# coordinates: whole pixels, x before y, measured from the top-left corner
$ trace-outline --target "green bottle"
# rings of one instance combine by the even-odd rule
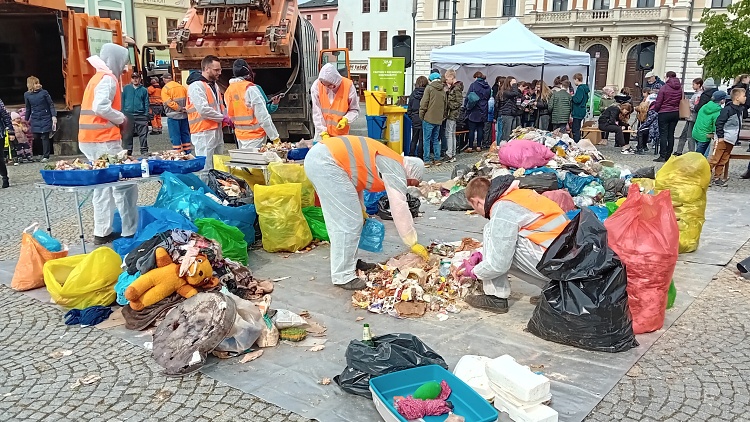
[[[362,342],[367,345],[371,347],[375,347],[375,345],[372,339],[372,336],[369,324],[365,323],[363,327],[363,331]]]

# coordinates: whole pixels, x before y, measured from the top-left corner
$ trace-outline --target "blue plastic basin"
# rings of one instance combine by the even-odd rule
[[[48,185],[69,186],[86,186],[98,184],[115,182],[119,180],[120,176],[120,170],[119,166],[111,166],[105,169],[87,170],[39,170],[43,179]]]

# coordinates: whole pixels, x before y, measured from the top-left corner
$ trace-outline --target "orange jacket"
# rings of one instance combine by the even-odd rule
[[[220,127],[221,122],[208,119],[204,119],[191,102],[188,95],[187,104],[188,121],[191,134],[199,133],[216,129]],[[206,82],[201,81],[199,82],[192,82],[202,84],[209,105],[214,106],[217,99],[215,99],[213,91]],[[225,111],[221,93],[217,90],[219,106],[222,113]]]
[[[159,105],[163,103],[162,96],[162,88],[151,86],[149,86],[147,90],[148,90],[149,97],[149,101],[151,105]]]
[[[327,133],[331,136],[337,136],[348,135],[349,129],[348,125],[341,129],[337,129],[337,124],[346,114],[349,110],[349,94],[352,84],[352,80],[342,77],[342,81],[337,91],[332,104],[329,102],[327,89],[319,80],[319,97],[321,109],[326,126]]]
[[[98,71],[89,81],[85,89],[81,109],[79,120],[79,130],[78,141],[84,143],[89,143],[106,142],[121,139],[121,134],[119,126],[106,119],[96,115],[93,109],[93,102],[95,94],[95,90],[100,81],[105,77],[113,77],[117,82],[117,87],[115,96],[112,102],[112,109],[121,110],[121,92],[120,81],[113,76]]]
[[[246,140],[257,139],[265,137],[265,131],[261,126],[257,118],[253,109],[248,107],[245,102],[245,95],[248,88],[255,85],[248,81],[231,83],[225,93],[225,99],[227,102],[227,111],[234,124],[236,137],[240,140]]]
[[[369,138],[353,136],[323,138],[320,142],[327,146],[336,162],[348,173],[358,192],[365,190],[376,192],[385,191],[385,185],[378,172],[375,159],[378,154],[394,159],[403,165],[403,157],[378,141]]]
[[[552,242],[562,231],[567,226],[568,220],[565,214],[555,202],[529,189],[517,189],[500,197],[497,201],[509,201],[521,206],[535,213],[543,214],[542,216],[531,223],[523,227],[519,233],[520,236],[529,239],[534,243],[547,249]]]

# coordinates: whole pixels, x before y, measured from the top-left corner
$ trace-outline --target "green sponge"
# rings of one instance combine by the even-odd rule
[[[280,330],[280,336],[281,340],[285,340],[289,341],[298,342],[303,340],[306,338],[307,334],[306,330],[302,328],[297,328],[293,327],[291,328],[287,328]]]
[[[429,400],[436,399],[440,395],[441,391],[441,384],[435,381],[431,381],[424,384],[417,389],[413,395],[415,399]]]

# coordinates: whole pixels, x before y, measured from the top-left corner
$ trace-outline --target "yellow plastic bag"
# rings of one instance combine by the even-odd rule
[[[277,252],[282,251],[295,252],[306,247],[312,240],[312,235],[300,205],[302,187],[300,183],[289,183],[271,186],[257,185],[255,191],[255,204],[261,230],[263,247],[267,252]]]
[[[214,169],[228,173],[247,182],[250,188],[254,190],[255,184],[265,185],[265,178],[261,169],[246,169],[234,167],[230,167],[225,164],[226,162],[230,161],[230,156],[226,155],[214,155]]]
[[[643,193],[648,193],[651,191],[655,188],[655,181],[654,179],[644,178],[632,178],[631,183],[635,184],[637,183],[642,190]]]
[[[122,261],[120,257],[113,249],[101,247],[88,254],[78,255],[48,261],[44,266],[44,282],[51,297],[57,304],[67,308],[84,309],[88,307],[97,305],[106,306],[112,304],[116,298],[114,287],[122,270],[121,267]]]
[[[290,163],[269,163],[268,170],[270,174],[269,181],[269,185],[276,185],[288,183],[301,183],[301,204],[303,208],[315,205],[315,191],[311,182],[306,176],[303,165]]]
[[[45,286],[43,268],[45,263],[52,260],[66,257],[68,254],[68,249],[58,252],[51,252],[43,246],[29,233],[25,231],[22,235],[20,254],[11,283],[11,288],[20,291],[30,290]]]
[[[672,156],[667,162],[656,174],[656,191],[670,190],[672,202],[675,212],[680,233],[679,248],[679,253],[692,252],[697,250],[703,225],[705,221],[706,197],[707,191],[711,178],[710,166],[704,156],[695,152],[690,152],[677,157]]]

